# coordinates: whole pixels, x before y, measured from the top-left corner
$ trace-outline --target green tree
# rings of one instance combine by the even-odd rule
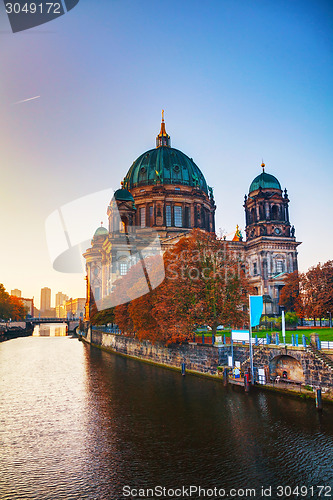
[[[95,311],[90,320],[93,325],[105,325],[109,323],[114,323],[115,321],[115,309],[114,307],[99,311]]]

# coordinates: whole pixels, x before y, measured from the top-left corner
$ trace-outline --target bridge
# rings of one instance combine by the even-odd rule
[[[64,323],[68,324],[71,322],[79,322],[81,318],[69,318],[71,319],[65,318],[47,318],[41,317],[42,318],[33,317],[35,318],[30,318],[25,321],[33,324],[50,323]]]
[[[31,318],[26,320],[27,325],[29,322],[32,326],[42,324],[58,323],[59,324],[67,324],[68,328],[68,331],[71,332],[78,326],[81,318],[69,318],[71,319],[65,318]]]

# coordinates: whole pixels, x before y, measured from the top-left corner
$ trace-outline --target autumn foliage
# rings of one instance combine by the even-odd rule
[[[11,319],[15,321],[21,320],[25,319],[26,315],[26,310],[23,303],[21,299],[15,296],[12,296],[7,293],[4,286],[0,283],[0,319],[7,320]]]
[[[247,315],[244,311],[249,291],[249,287],[242,261],[229,249],[226,241],[218,239],[215,235],[199,230],[193,230],[188,234],[181,238],[178,243],[164,253],[164,262],[165,278],[162,284],[153,290],[149,289],[149,281],[154,283],[154,274],[161,275],[161,262],[156,256],[145,260],[149,273],[143,272],[140,264],[132,267],[126,276],[117,282],[115,293],[120,294],[123,300],[130,301],[115,308],[115,320],[123,332],[134,334],[140,339],[147,339],[153,341],[161,341],[166,344],[192,340],[194,329],[199,325],[209,325],[215,334],[218,325],[241,327],[247,320]]]
[[[299,317],[318,318],[327,317],[327,311],[333,312],[333,261],[331,260],[323,264],[319,264],[310,268],[306,273],[301,273],[295,272],[287,276],[284,287],[281,292],[280,299],[280,305],[284,306],[289,311],[293,311],[297,313]]]
[[[296,312],[299,317],[303,317],[304,311],[301,294],[300,293],[300,284],[303,279],[303,275],[296,271],[286,276],[285,280],[285,284],[280,294],[280,305],[284,307],[287,311],[292,312]]]

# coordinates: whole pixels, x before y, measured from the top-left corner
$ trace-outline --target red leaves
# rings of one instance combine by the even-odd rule
[[[300,286],[301,280],[304,280],[304,277],[298,273],[298,270],[286,276],[285,284],[281,291],[279,304],[284,307],[287,311],[296,312],[301,318],[303,313],[303,308],[302,299],[300,295]]]
[[[284,287],[281,292],[280,299],[280,304],[290,311],[295,311],[299,317],[323,317],[327,316],[327,311],[333,310],[333,261],[331,260],[323,264],[319,264],[310,268],[306,273],[301,274],[296,271],[287,276]]]
[[[16,321],[25,319],[26,315],[26,310],[21,299],[15,296],[9,295],[5,290],[4,286],[0,283],[0,319],[8,320],[9,319]]]
[[[116,306],[116,322],[123,331],[134,331],[138,338],[154,341],[161,341],[167,344],[192,340],[196,325],[203,324],[209,325],[215,333],[218,324],[238,326],[242,326],[247,319],[242,307],[247,303],[248,283],[242,268],[242,263],[236,255],[230,250],[226,241],[217,239],[215,235],[199,230],[194,230],[185,236],[170,250],[164,253],[165,279],[159,287],[124,306]],[[120,285],[122,292],[129,296],[139,291],[142,286],[141,279],[133,280],[133,276],[136,271],[134,266]],[[154,271],[154,258],[148,263]]]

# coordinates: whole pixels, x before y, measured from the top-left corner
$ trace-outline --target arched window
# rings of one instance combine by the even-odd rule
[[[140,226],[143,227],[141,228],[146,227],[146,211],[145,207],[141,207],[140,210]]]
[[[149,225],[151,228],[154,224],[154,208],[153,206],[149,206]]]
[[[255,223],[256,221],[256,212],[254,207],[251,211],[251,223]]]
[[[265,210],[263,205],[261,204],[260,203],[259,208],[260,220],[265,220]]]
[[[174,206],[174,223],[175,227],[181,227],[183,226],[182,221],[182,207],[180,206]]]
[[[120,232],[125,233],[129,232],[128,231],[128,219],[126,217],[122,217],[121,219],[121,223]]]
[[[276,261],[276,271],[277,273],[281,273],[284,272],[284,261],[279,259],[279,260]]]
[[[166,211],[166,226],[170,227],[171,225],[171,205],[166,205],[165,209]]]
[[[204,207],[201,207],[201,227],[204,228],[205,228],[206,220],[205,215],[205,211]]]
[[[121,259],[119,263],[119,271],[121,276],[123,276],[127,274],[128,270],[128,264],[126,260],[125,259]]]
[[[273,205],[272,208],[271,212],[272,214],[272,219],[274,220],[278,220],[279,216],[279,209],[278,205]]]

